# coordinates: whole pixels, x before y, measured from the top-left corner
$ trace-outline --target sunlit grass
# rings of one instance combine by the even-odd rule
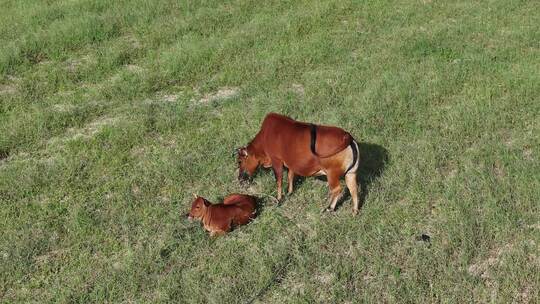
[[[540,163],[540,99],[539,5],[533,1],[448,2],[426,1],[336,1],[186,1],[87,1],[5,1],[0,12],[0,251],[0,299],[4,302],[161,302],[260,303],[418,302],[538,302],[540,287],[539,233]],[[361,142],[363,166],[361,173],[364,201],[360,216],[352,218],[350,200],[345,200],[335,214],[320,214],[327,192],[326,182],[311,178],[305,179],[279,208],[268,196],[276,194],[273,174],[263,170],[250,188],[241,188],[235,180],[234,148],[246,144],[256,133],[265,114],[273,110],[301,120],[342,126]],[[230,192],[248,192],[259,196],[263,209],[258,219],[224,237],[211,240],[199,226],[184,219],[193,191],[215,202]]]

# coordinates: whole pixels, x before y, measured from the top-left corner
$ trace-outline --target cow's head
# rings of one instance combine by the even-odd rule
[[[188,215],[188,219],[190,220],[195,219],[201,219],[202,217],[207,211],[208,206],[210,206],[210,202],[203,198],[194,194],[195,199],[192,203],[191,209]]]
[[[255,155],[249,152],[247,147],[241,147],[236,150],[238,167],[238,178],[240,182],[245,182],[249,180],[254,174],[259,164],[259,161]]]

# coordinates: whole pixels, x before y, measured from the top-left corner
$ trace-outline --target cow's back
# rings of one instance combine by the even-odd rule
[[[235,225],[239,225],[246,224],[251,219],[255,216],[256,206],[256,202],[254,197],[248,195],[238,194],[231,194],[224,199],[223,204],[228,210],[231,217]]]
[[[256,207],[256,205],[255,198],[251,196],[242,194],[231,194],[224,198],[223,204],[226,205],[233,205],[238,207],[242,209],[243,210],[253,211]]]
[[[317,125],[316,128],[316,140],[315,151],[319,157],[329,157],[334,155],[343,150],[350,145],[353,140],[352,136],[347,132],[342,129],[337,127],[327,126],[321,126]]]
[[[276,155],[281,159],[285,159],[289,153],[298,154],[305,160],[309,161],[310,156],[319,157],[329,157],[345,149],[353,140],[352,136],[347,132],[342,129],[337,127],[317,125],[315,137],[315,155],[312,155],[311,146],[312,134],[311,130],[312,124],[302,122],[294,120],[286,116],[274,113],[270,113],[266,117],[261,127],[263,134],[265,145],[265,149],[267,153]]]

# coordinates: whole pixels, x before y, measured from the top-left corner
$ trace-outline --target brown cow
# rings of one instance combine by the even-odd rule
[[[288,194],[292,193],[294,176],[311,176],[326,175],[330,190],[329,205],[325,210],[334,212],[337,202],[343,193],[340,183],[340,178],[344,176],[353,201],[353,213],[357,215],[359,206],[358,197],[357,171],[359,164],[358,144],[348,132],[336,127],[316,125],[297,121],[285,116],[271,112],[265,117],[260,130],[255,137],[248,145],[237,150],[237,157],[239,169],[238,179],[243,182],[248,176],[252,177],[259,165],[267,168],[272,167],[277,181],[277,198],[281,201],[282,193],[282,179],[284,166],[288,168]]]
[[[217,204],[211,204],[209,201],[202,197],[195,195],[195,199],[192,203],[191,209],[188,215],[188,219],[196,219],[201,220],[205,229],[210,232],[210,236],[224,234],[230,231],[237,226],[246,224],[255,217],[256,209],[256,201],[253,196],[238,194],[232,194],[224,198],[223,203]]]

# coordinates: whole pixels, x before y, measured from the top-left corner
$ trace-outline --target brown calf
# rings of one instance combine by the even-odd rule
[[[191,209],[188,215],[188,219],[196,219],[201,220],[205,229],[210,232],[210,236],[221,234],[231,231],[234,227],[246,224],[255,217],[256,206],[256,202],[254,197],[248,195],[236,194],[231,194],[224,199],[223,203],[217,204],[212,204],[204,198],[195,195],[195,199],[192,203]]]
[[[357,172],[359,161],[358,144],[348,132],[336,127],[316,125],[297,121],[285,116],[271,112],[265,117],[260,130],[252,141],[246,146],[238,149],[237,154],[239,169],[239,180],[245,180],[248,176],[252,176],[260,165],[266,168],[272,167],[277,180],[277,198],[281,201],[282,193],[282,179],[284,166],[288,168],[288,194],[292,193],[294,176],[311,176],[326,175],[330,189],[329,206],[325,209],[332,212],[342,194],[340,178],[344,176],[353,201],[353,213],[357,215],[359,206],[358,195]]]

